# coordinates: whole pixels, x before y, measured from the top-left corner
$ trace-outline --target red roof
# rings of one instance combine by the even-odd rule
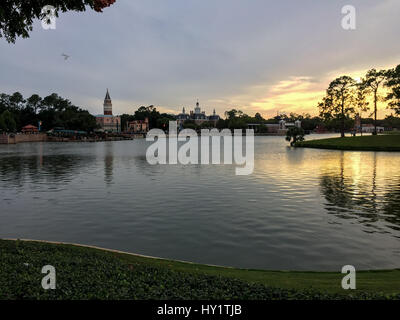
[[[24,132],[38,132],[38,128],[35,126],[31,125],[27,125],[23,127],[21,131]]]

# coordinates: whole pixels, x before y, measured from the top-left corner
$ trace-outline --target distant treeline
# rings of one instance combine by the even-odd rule
[[[321,116],[312,116],[307,113],[297,114],[299,113],[282,114],[271,118],[265,119],[257,112],[253,118],[239,110],[233,109],[224,113],[226,118],[218,121],[217,126],[219,128],[242,129],[247,128],[248,123],[255,124],[260,124],[261,126],[257,129],[260,132],[267,131],[267,127],[262,125],[271,124],[278,124],[281,119],[287,122],[295,122],[296,120],[300,120],[302,124],[302,128],[307,131],[315,130],[318,127],[324,128],[329,131],[340,131],[342,123],[340,117],[334,117],[328,118]],[[400,118],[393,115],[384,117],[386,119],[377,120],[377,125],[392,128],[396,128],[400,129]],[[349,116],[345,120],[345,130],[351,130],[354,126],[354,117]],[[367,117],[361,120],[363,124],[373,124],[375,120],[371,117]]]
[[[42,124],[41,130],[49,130],[56,127],[61,127],[65,129],[76,130],[91,131],[97,128],[96,119],[87,111],[75,106],[68,100],[61,97],[54,93],[43,98],[35,94],[26,99],[18,91],[11,95],[5,94],[0,94],[0,131],[7,132],[12,132],[19,131],[26,125],[30,124],[38,126],[40,120]]]
[[[260,113],[250,116],[237,109],[232,109],[224,113],[225,119],[221,119],[216,123],[217,128],[244,129],[250,124],[261,124],[258,128],[259,132],[267,131],[266,124],[277,123],[281,120],[291,122],[302,120],[302,128],[307,131],[311,131],[318,127],[322,127],[330,131],[351,130],[354,126],[354,118],[356,114],[366,114],[361,123],[400,129],[400,99],[400,65],[394,69],[379,72],[373,69],[367,73],[366,77],[358,81],[346,76],[336,79],[331,83],[323,100],[318,106],[320,112],[320,116],[312,116],[306,113],[301,114],[293,113],[280,115],[267,119],[263,118]],[[85,110],[72,104],[69,100],[63,98],[54,93],[43,98],[36,94],[25,99],[20,92],[16,92],[11,95],[5,94],[0,94],[0,132],[14,132],[19,131],[26,125],[31,124],[37,126],[41,121],[41,130],[46,131],[58,127],[73,130],[92,131],[98,128],[95,117]],[[150,128],[168,129],[168,122],[177,119],[174,115],[160,112],[152,105],[139,107],[132,115],[126,114],[121,115],[121,125],[123,131],[128,121],[149,119]],[[379,101],[386,101],[389,106],[395,113],[380,120],[374,117]],[[199,125],[189,119],[184,125],[185,128],[199,129],[213,127],[215,123],[206,121]],[[380,96],[380,90],[382,86],[386,87],[386,96]],[[373,108],[369,107],[368,96],[372,96]]]

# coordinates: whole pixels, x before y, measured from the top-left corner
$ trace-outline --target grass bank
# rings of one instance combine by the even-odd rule
[[[294,272],[251,270],[217,267],[144,257],[135,255],[66,244],[57,244],[27,241],[0,240],[0,299],[245,299],[371,299],[400,298],[400,270],[376,271],[367,271],[357,272],[357,290],[346,291],[341,288],[341,280],[343,276],[340,272]],[[41,271],[42,267],[49,264],[56,268],[57,290],[44,290],[41,286],[42,276]]]
[[[380,135],[372,136],[374,135],[364,136],[351,137],[339,138],[334,138],[315,140],[305,141],[296,143],[296,147],[316,148],[323,149],[347,150],[360,151],[386,151],[390,152],[395,151],[400,151],[400,135],[390,134],[392,135]]]

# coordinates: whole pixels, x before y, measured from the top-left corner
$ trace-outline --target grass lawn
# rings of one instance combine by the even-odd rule
[[[339,138],[335,138],[316,140],[305,141],[297,143],[295,147],[306,147],[310,148],[331,149],[342,150],[365,151],[400,151],[400,135],[392,134],[388,135],[376,135],[362,136]]]
[[[26,241],[0,240],[0,299],[209,299],[350,299],[371,299],[400,298],[400,270],[374,271],[357,271],[357,290],[346,291],[341,288],[341,280],[344,275],[339,272],[299,272],[251,270],[217,267],[144,257],[135,255],[73,245]],[[41,286],[42,277],[41,270],[48,263],[56,268],[57,290],[44,290]]]

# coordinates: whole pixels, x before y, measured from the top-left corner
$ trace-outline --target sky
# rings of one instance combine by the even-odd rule
[[[215,109],[222,116],[224,111],[236,108],[250,115],[260,112],[264,117],[276,116],[277,112],[318,114],[317,103],[323,96],[330,81],[341,75],[349,75],[355,78],[363,76],[368,69],[392,68],[400,63],[400,43],[398,39],[400,8],[400,0],[275,0],[117,0],[115,4],[99,13],[93,11],[60,13],[55,30],[44,30],[38,20],[29,39],[18,38],[15,44],[10,44],[0,37],[0,92],[11,93],[18,91],[27,97],[34,93],[45,96],[54,92],[95,114],[102,113],[104,96],[108,87],[113,103],[113,114],[132,113],[141,105],[154,105],[162,112],[179,113],[184,106],[187,111],[193,109],[197,99],[208,115]],[[344,16],[341,11],[344,5],[353,5],[356,9],[356,30],[344,30],[340,22]],[[382,106],[377,117],[382,117],[389,112]],[[70,55],[70,59],[64,60],[62,53]]]

